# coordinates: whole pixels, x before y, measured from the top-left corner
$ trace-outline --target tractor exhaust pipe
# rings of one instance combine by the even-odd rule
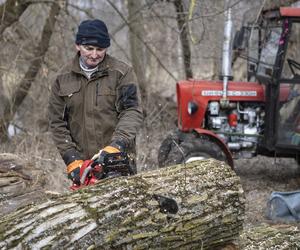
[[[226,107],[229,105],[229,101],[227,98],[227,93],[228,81],[232,78],[231,71],[231,67],[232,45],[232,41],[231,37],[232,33],[232,28],[233,24],[232,22],[231,7],[229,7],[229,0],[225,0],[225,9],[226,7],[225,16],[226,18],[224,26],[224,38],[222,54],[222,73],[221,75],[223,79],[223,93],[222,98],[220,103],[222,107]]]

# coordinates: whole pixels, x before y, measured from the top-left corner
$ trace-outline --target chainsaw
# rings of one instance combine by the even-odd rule
[[[73,183],[70,189],[72,190],[76,190],[86,186],[93,185],[98,182],[102,179],[109,178],[113,178],[123,176],[127,176],[135,174],[132,162],[129,158],[128,154],[124,152],[120,152],[116,153],[111,153],[106,155],[103,160],[100,164],[98,159],[92,160],[85,160],[83,164],[80,169],[80,184]]]

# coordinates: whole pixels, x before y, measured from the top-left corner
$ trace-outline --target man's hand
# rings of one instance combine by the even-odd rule
[[[67,166],[67,168],[68,178],[72,180],[74,184],[79,185],[80,185],[80,170],[82,163],[83,165],[83,160],[76,160],[72,162]]]
[[[105,147],[99,151],[99,153],[94,155],[92,158],[92,160],[94,160],[98,158],[98,163],[101,165],[104,161],[105,156],[108,154],[115,153],[119,153],[120,151],[119,149],[112,146],[107,146]]]

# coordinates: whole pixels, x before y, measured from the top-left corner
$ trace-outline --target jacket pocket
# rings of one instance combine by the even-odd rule
[[[115,90],[110,88],[106,86],[101,86],[101,83],[97,83],[96,94],[96,99],[95,104],[97,107],[104,108],[114,109],[115,108],[116,92]]]
[[[75,93],[79,92],[81,88],[81,84],[82,83],[74,81],[76,82],[71,82],[60,84],[60,89],[58,93],[59,96],[66,96],[70,97]]]
[[[67,82],[69,83],[64,83],[60,85],[60,90],[58,91],[58,95],[64,99],[65,105],[65,112],[66,110],[69,116],[69,114],[71,115],[73,111],[74,110],[78,110],[79,108],[82,104],[82,99],[80,94],[81,86],[80,82]]]

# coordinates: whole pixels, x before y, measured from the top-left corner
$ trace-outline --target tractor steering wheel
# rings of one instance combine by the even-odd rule
[[[300,63],[299,63],[292,59],[288,58],[287,61],[290,69],[293,75],[293,78],[300,78],[300,73],[297,72],[300,72]]]

